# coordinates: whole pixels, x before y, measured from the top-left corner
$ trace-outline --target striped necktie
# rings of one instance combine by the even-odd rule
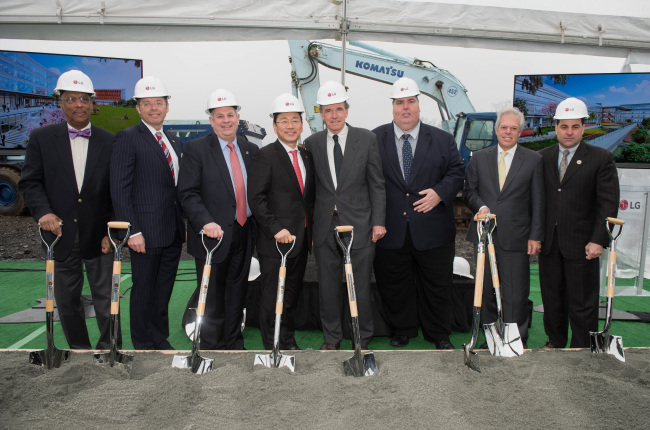
[[[155,135],[159,144],[160,144],[164,153],[164,155],[168,163],[171,170],[172,176],[174,178],[175,178],[175,174],[173,162],[172,158],[168,149],[163,139],[162,138],[162,133],[160,132],[156,132]]]

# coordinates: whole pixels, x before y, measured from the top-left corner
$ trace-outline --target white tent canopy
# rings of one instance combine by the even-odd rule
[[[0,6],[0,38],[81,41],[233,41],[295,39],[334,39],[339,37],[342,26],[348,29],[348,40],[369,40],[522,51],[570,53],[627,58],[629,64],[650,63],[650,18],[534,10],[530,9],[414,1],[370,0],[349,0],[347,6],[347,22],[342,21],[343,7],[341,0],[280,0],[276,1],[256,0],[185,0],[149,0],[141,2],[130,0],[3,0]],[[612,10],[616,10],[618,4],[611,3]]]

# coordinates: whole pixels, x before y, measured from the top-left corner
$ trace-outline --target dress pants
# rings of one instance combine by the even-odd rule
[[[289,346],[296,344],[295,337],[294,311],[298,303],[303,286],[303,279],[307,262],[308,249],[305,239],[302,249],[294,249],[289,255],[287,262],[283,310],[281,318],[280,340],[280,348],[284,349]],[[259,322],[264,349],[272,349],[273,345],[275,326],[275,309],[276,305],[279,271],[281,260],[279,253],[275,256],[258,255],[260,261],[261,277],[261,292],[259,312]],[[279,244],[281,251],[286,252],[291,244]]]
[[[554,347],[564,348],[568,340],[568,328],[570,323],[572,334],[570,348],[590,348],[590,331],[598,331],[599,291],[599,259],[589,260],[585,259],[573,260],[564,257],[558,243],[557,230],[554,231],[553,242],[548,254],[540,254],[539,260],[540,270],[540,286],[544,311],[544,327],[550,341]]]
[[[249,217],[246,223],[242,226],[235,222],[232,233],[232,240],[228,255],[222,263],[212,263],[204,317],[200,335],[201,348],[207,350],[244,350],[244,340],[241,331],[241,325],[248,283],[248,277],[252,253],[252,236],[253,224],[252,217]],[[198,285],[200,285],[205,259],[197,259],[195,261],[197,271]]]
[[[530,269],[529,256],[526,251],[517,252],[505,251],[498,244],[498,240],[494,240],[502,303],[503,322],[517,324],[521,339],[525,344],[528,339],[528,327],[530,320],[530,315],[528,309],[528,300],[530,289]],[[488,251],[486,246],[482,307],[481,314],[481,324],[487,324],[494,323],[497,319],[497,309],[495,292],[492,281]],[[494,239],[498,237],[498,232],[494,232]]]
[[[95,258],[88,260],[82,258],[77,235],[70,254],[64,261],[55,261],[54,276],[54,295],[62,328],[71,349],[92,349],[87,329],[84,305],[81,297],[84,281],[84,265],[85,267],[96,316],[100,337],[96,345],[96,349],[110,349],[110,300],[113,253],[103,254]],[[121,331],[118,325],[118,347],[121,347]]]
[[[169,333],[169,323],[168,308],[176,276],[182,248],[182,239],[178,231],[174,242],[169,247],[153,248],[147,248],[145,253],[130,251],[133,285],[131,290],[130,305],[131,338],[135,349],[141,350],[166,349],[173,349],[168,341]]]
[[[333,216],[330,228],[331,234],[327,235],[323,244],[313,247],[319,274],[319,293],[321,321],[325,343],[335,344],[341,341],[343,336],[342,325],[343,315],[341,310],[345,309],[349,312],[347,287],[343,279],[344,267],[343,254],[335,238],[334,228],[340,224],[338,216]],[[370,246],[351,250],[352,267],[355,283],[356,298],[358,311],[361,342],[361,347],[367,347],[372,338],[374,329],[370,285],[372,263],[375,251],[375,244]]]
[[[454,241],[434,249],[418,251],[413,245],[409,226],[407,227],[404,244],[400,249],[385,249],[377,247],[374,263],[376,281],[382,300],[385,317],[394,335],[417,337],[419,324],[421,325],[424,338],[431,342],[448,341],[451,330],[451,291],[453,284],[453,263],[455,248]]]

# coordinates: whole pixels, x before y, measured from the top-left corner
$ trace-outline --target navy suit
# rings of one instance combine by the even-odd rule
[[[503,189],[499,190],[498,161],[498,145],[474,153],[469,163],[463,196],[466,204],[473,213],[477,213],[481,207],[487,206],[493,214],[497,216],[497,225],[493,234],[493,241],[498,264],[499,280],[502,293],[503,318],[506,323],[517,323],[523,342],[527,342],[529,318],[528,305],[528,298],[530,290],[530,268],[528,252],[528,240],[542,241],[544,230],[544,182],[542,156],[519,145],[515,151],[511,166],[507,174]],[[494,323],[497,317],[497,309],[489,265],[485,270],[483,294],[483,310],[481,316],[484,323]],[[478,245],[476,221],[471,221],[466,239]]]
[[[559,144],[539,151],[543,158],[546,200],[546,222],[545,236],[540,257],[540,286],[544,308],[544,326],[550,342],[555,347],[563,348],[568,340],[568,327],[570,322],[572,334],[570,347],[590,347],[590,331],[598,331],[599,259],[585,260],[585,248],[589,241],[606,247],[609,243],[609,237],[605,228],[605,218],[617,216],[620,194],[617,172],[612,153],[582,141],[572,157],[562,181],[559,180],[558,169]]]
[[[190,228],[188,232],[188,251],[194,258],[198,275],[202,272],[206,256],[201,240],[200,232],[206,224],[216,222],[223,231],[223,239],[219,249],[213,254],[211,273],[201,334],[201,345],[206,349],[225,349],[232,350],[244,348],[241,324],[256,228],[253,218],[249,217],[243,227],[236,222],[236,199],[234,187],[224,155],[217,136],[212,134],[190,141],[186,145],[178,183],[179,199],[187,217]],[[259,147],[239,137],[237,142],[247,172],[253,156]],[[209,248],[213,248],[217,241],[206,237],[206,243]]]
[[[116,220],[131,222],[131,234],[142,233],[145,240],[145,253],[131,252],[133,283],[130,302],[131,335],[135,349],[167,349],[171,347],[167,339],[169,335],[168,306],[174,283],[185,233],[183,214],[179,203],[174,179],[160,144],[144,123],[140,123],[118,133],[111,161],[111,192]],[[165,133],[179,159],[182,153],[182,144],[180,139]]]
[[[107,233],[107,223],[111,218],[112,209],[109,184],[109,167],[114,137],[112,133],[91,125],[91,136],[89,140],[82,191],[78,190],[67,123],[62,123],[35,129],[30,135],[19,185],[20,190],[33,217],[37,221],[44,215],[53,213],[63,221],[62,237],[54,248],[54,259],[61,264],[55,265],[55,296],[62,327],[71,348],[87,349],[91,347],[85,321],[84,304],[80,301],[83,282],[82,259],[85,260],[100,334],[97,348],[109,348],[110,287],[111,255],[102,255],[101,240]],[[108,271],[99,275],[89,268],[90,261],[101,258],[105,268],[100,264],[96,270]],[[47,232],[49,242],[55,237]]]
[[[302,289],[308,251],[311,247],[313,206],[315,194],[314,183],[314,167],[311,154],[304,148],[296,147],[305,167],[305,174],[303,179],[304,193],[301,189],[290,156],[281,142],[277,140],[258,151],[253,160],[248,179],[248,189],[249,203],[254,216],[260,227],[260,233],[257,238],[257,252],[260,259],[261,273],[260,327],[264,347],[269,350],[273,346],[275,311],[278,275],[281,261],[274,236],[284,228],[297,238],[292,252],[288,255],[280,343],[282,349],[296,345],[293,312],[298,302]],[[278,244],[283,253],[287,251],[291,245]]]
[[[395,335],[414,337],[418,332],[418,317],[425,339],[436,343],[449,340],[451,314],[450,307],[455,239],[454,198],[463,185],[464,165],[453,138],[450,134],[431,126],[421,123],[408,182],[404,178],[398,158],[394,125],[390,122],[375,129],[386,185],[386,235],[378,241],[374,268],[387,319]],[[415,212],[413,204],[423,197],[419,192],[431,188],[441,197],[441,202],[428,212]]]

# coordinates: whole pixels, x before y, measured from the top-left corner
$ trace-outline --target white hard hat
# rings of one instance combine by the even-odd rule
[[[287,93],[284,93],[279,96],[275,98],[272,104],[272,112],[269,117],[273,117],[275,113],[276,114],[280,113],[295,112],[300,114],[304,113],[304,109],[300,100],[291,94]]]
[[[146,76],[138,81],[135,86],[133,99],[137,100],[138,99],[152,97],[162,97],[171,98],[163,81],[158,78],[151,76]]]
[[[95,94],[91,79],[84,73],[78,70],[71,70],[60,75],[58,79],[56,87],[53,92],[53,96],[57,97],[60,96],[63,91],[70,91],[88,93],[94,98]]]
[[[589,116],[588,110],[586,105],[583,101],[576,98],[568,98],[563,101],[557,106],[555,114],[554,119],[558,120],[565,119],[573,119],[588,118]]]
[[[458,275],[472,279],[474,279],[470,272],[470,267],[469,262],[465,259],[461,257],[455,256],[453,264],[453,271],[454,275]]]
[[[415,81],[407,77],[402,77],[395,82],[392,86],[391,97],[389,98],[395,99],[407,97],[416,96],[420,94],[419,88]]]
[[[218,89],[211,93],[207,102],[207,109],[204,111],[209,115],[213,109],[227,106],[235,108],[236,112],[239,112],[241,108],[237,103],[234,95],[230,91],[223,89]]]
[[[330,105],[347,101],[348,99],[347,91],[343,85],[337,82],[331,81],[327,81],[320,87],[317,93],[317,103],[320,105]]]

